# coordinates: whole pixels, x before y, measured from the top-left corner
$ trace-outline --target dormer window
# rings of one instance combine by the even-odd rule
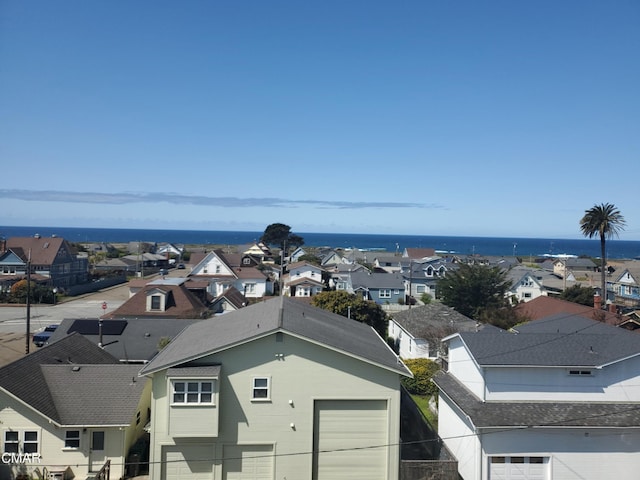
[[[160,310],[161,308],[161,296],[159,295],[152,295],[151,298],[151,310]]]
[[[167,304],[167,293],[157,289],[155,289],[147,293],[146,302],[146,311],[148,312],[165,311]]]

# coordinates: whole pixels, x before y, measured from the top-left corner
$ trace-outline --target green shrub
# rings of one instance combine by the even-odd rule
[[[413,378],[404,378],[402,382],[404,386],[410,394],[428,396],[437,395],[438,389],[431,379],[432,377],[441,367],[434,361],[424,358],[412,359],[404,360],[405,365],[410,369],[413,374]]]

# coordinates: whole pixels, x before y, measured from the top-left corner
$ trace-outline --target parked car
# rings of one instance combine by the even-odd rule
[[[52,324],[44,328],[44,330],[38,333],[33,335],[33,342],[37,347],[41,347],[47,343],[52,333],[57,329],[58,325],[56,324]]]
[[[179,263],[181,264],[178,264],[177,268],[180,269],[185,269],[185,265],[183,263]]]

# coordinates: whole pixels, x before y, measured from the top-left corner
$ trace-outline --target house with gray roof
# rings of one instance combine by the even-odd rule
[[[149,420],[151,382],[137,376],[141,366],[121,364],[117,359],[79,334],[73,334],[0,368],[0,420],[2,460],[0,464],[0,478],[13,479],[25,474],[32,478],[78,478],[93,478],[109,461],[111,479],[125,476],[125,466],[129,453],[138,440],[145,438],[145,426]]]
[[[457,265],[437,256],[421,259],[420,260],[410,261],[409,265],[403,271],[403,277],[407,294],[418,300],[426,293],[432,298],[436,298],[436,289],[437,283],[440,279],[445,277],[448,272],[456,269]]]
[[[393,339],[400,357],[404,359],[424,358],[437,359],[441,351],[441,340],[453,333],[464,331],[474,331],[481,327],[477,322],[459,313],[454,309],[439,302],[435,301],[425,305],[415,306],[409,309],[390,314],[388,330],[388,336]]]
[[[405,285],[402,273],[384,273],[361,271],[354,271],[349,274],[346,291],[359,295],[364,299],[373,301],[379,304],[397,304],[405,301]]]
[[[614,303],[628,307],[640,307],[640,261],[635,260],[624,262],[619,269],[613,276],[609,276],[607,280],[607,288],[608,292],[613,292],[614,298]]]
[[[484,331],[456,333],[444,339],[448,346],[447,370],[437,373],[434,380],[440,390],[438,410],[440,436],[458,461],[459,475],[466,480],[486,480],[498,478],[548,479],[555,478],[611,478],[626,480],[636,479],[640,466],[637,443],[640,436],[640,336],[624,329],[577,315],[561,314],[520,325],[508,332],[496,328]]]
[[[399,472],[400,440],[400,378],[411,374],[402,362],[371,327],[283,295],[189,326],[141,370],[141,375],[151,378],[153,383],[151,434],[150,479],[173,480],[188,478],[248,478],[257,479],[312,478],[345,478],[360,480],[397,480]]]
[[[189,325],[202,320],[198,319],[156,318],[123,318],[109,319],[87,318],[74,318],[72,319],[64,319],[50,337],[48,343],[53,344],[73,334],[80,334],[96,345],[100,345],[104,351],[109,353],[119,361],[123,363],[143,364],[148,362],[158,353],[162,346],[170,341]]]

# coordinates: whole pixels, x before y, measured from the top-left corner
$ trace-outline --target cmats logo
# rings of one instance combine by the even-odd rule
[[[41,463],[41,455],[38,453],[12,453],[4,452],[1,456],[1,462],[5,464],[16,464],[37,463]]]

